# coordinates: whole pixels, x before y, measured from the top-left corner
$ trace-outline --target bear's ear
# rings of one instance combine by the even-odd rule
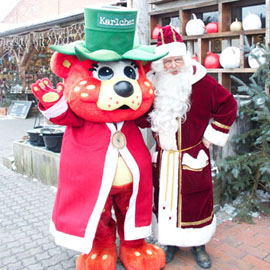
[[[145,72],[146,75],[151,69],[151,66],[152,62],[148,61],[150,62],[146,62],[142,61],[142,66]]]
[[[70,70],[73,64],[78,60],[76,56],[62,54],[58,52],[54,52],[51,59],[50,64],[52,72],[56,74],[58,76],[65,79],[66,77],[67,79]]]

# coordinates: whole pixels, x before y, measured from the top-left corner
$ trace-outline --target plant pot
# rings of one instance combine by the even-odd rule
[[[62,127],[48,126],[46,126],[40,129],[40,133],[44,135],[56,135],[63,134],[65,129]]]
[[[40,128],[35,128],[37,129],[28,130],[27,133],[29,137],[29,141],[31,145],[36,146],[45,146],[42,134],[40,132]]]
[[[43,137],[45,144],[46,148],[51,151],[56,153],[60,153],[62,144],[63,134],[51,134],[47,135],[43,135]]]
[[[46,127],[41,129],[41,133],[42,133],[46,148],[51,151],[54,152],[59,153],[61,150],[62,140],[64,132],[64,130],[65,129],[61,128]]]

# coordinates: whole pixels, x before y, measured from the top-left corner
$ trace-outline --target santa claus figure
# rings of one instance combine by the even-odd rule
[[[213,196],[209,149],[211,143],[223,147],[228,140],[230,128],[236,118],[237,104],[232,94],[214,79],[206,73],[206,69],[188,55],[185,45],[180,35],[170,26],[165,26],[160,31],[156,48],[156,53],[169,52],[165,57],[152,63],[152,70],[148,73],[148,77],[153,83],[155,87],[155,98],[153,110],[150,114],[151,126],[156,138],[156,151],[153,158],[155,166],[154,172],[155,202],[155,207],[157,219],[155,230],[156,237],[161,244],[167,245],[167,262],[171,260],[175,251],[180,247],[191,247],[198,264],[204,268],[209,268],[211,264],[210,258],[205,249],[205,245],[211,238],[215,232],[216,226],[216,220],[213,211]]]

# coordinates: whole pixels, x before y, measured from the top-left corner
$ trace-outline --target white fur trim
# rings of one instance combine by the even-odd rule
[[[212,223],[201,228],[187,228],[185,229],[176,227],[175,225],[170,222],[164,222],[164,220],[159,214],[159,223],[158,223],[155,215],[153,213],[153,229],[155,238],[159,241],[160,244],[167,245],[172,245],[182,247],[188,247],[204,245],[210,241],[216,230],[216,218],[214,215]]]
[[[160,184],[159,205],[159,209],[163,209],[163,213],[167,220],[170,217],[176,224],[177,214],[177,209],[178,187],[178,182],[179,160],[179,151],[171,152],[167,151],[163,151],[162,156],[161,162],[160,179]]]
[[[152,155],[152,163],[157,163],[158,153],[159,152],[154,152]]]
[[[64,97],[64,95],[57,103],[48,109],[44,111],[41,111],[44,116],[49,119],[52,118],[54,118],[61,115],[62,114],[67,111],[68,107],[67,103]]]
[[[193,69],[192,72],[191,82],[192,86],[194,84],[203,78],[207,73],[207,72],[206,68],[196,61],[192,59],[191,61],[192,65],[192,70],[194,65],[196,67],[196,71],[194,75],[193,73]]]
[[[213,128],[211,124],[209,124],[206,129],[203,137],[209,141],[210,142],[216,145],[223,147],[227,142],[229,137],[229,133],[224,133],[217,130]]]
[[[154,143],[150,150],[150,152],[152,159],[152,163],[156,163],[157,161],[158,156],[158,152],[156,150],[156,141],[154,141]]]
[[[183,165],[187,165],[189,167],[193,169],[200,169],[205,167],[208,163],[209,158],[208,157],[204,150],[201,149],[198,154],[197,157],[198,158],[193,158],[192,156],[187,153],[184,153],[183,157],[182,162]]]
[[[89,243],[85,238],[79,237],[72,235],[66,234],[60,231],[57,231],[55,225],[51,219],[50,226],[50,233],[54,236],[56,244],[59,245],[63,246],[67,248],[71,249],[87,254],[90,252],[92,245],[91,247],[91,242]]]
[[[186,54],[186,47],[185,43],[181,42],[173,42],[165,44],[156,47],[155,49],[155,53],[160,54],[162,54],[168,52],[168,53],[164,58],[176,56],[182,56]]]
[[[124,230],[125,240],[134,240],[143,238],[147,237],[151,235],[151,223],[147,226],[141,227],[135,227],[136,200],[138,193],[139,186],[140,180],[140,172],[135,160],[134,159],[130,153],[127,148],[125,148],[120,150],[120,152],[128,167],[130,169],[133,176],[133,192],[129,203],[128,212],[127,210],[124,226]]]
[[[153,224],[154,234],[157,240],[162,244],[169,245],[173,245],[185,247],[203,245],[209,241],[215,232],[216,226],[216,221],[215,217],[210,225],[207,225],[201,228],[187,228],[185,229],[176,227],[177,221],[178,203],[178,181],[179,159],[179,152],[173,152],[163,151],[162,156],[162,160],[160,176],[159,205],[159,223],[153,215]]]
[[[176,134],[175,133],[167,134],[159,133],[159,142],[162,149],[165,150],[169,151],[172,150],[177,150],[176,138]]]

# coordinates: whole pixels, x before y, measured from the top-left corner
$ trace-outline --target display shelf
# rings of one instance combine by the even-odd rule
[[[209,34],[197,35],[190,36],[184,35],[182,35],[183,40],[186,41],[195,41],[199,39],[199,38],[204,39],[209,39],[226,38],[224,39],[239,37],[242,35],[248,36],[259,35],[265,35],[265,33],[266,31],[264,27],[263,29],[254,30],[244,31],[244,30],[233,32],[228,31],[226,32],[221,32]],[[155,44],[156,43],[156,39],[151,39],[150,42],[151,44]]]
[[[207,34],[199,35],[195,36],[191,36],[183,35],[182,38],[187,41],[190,40],[197,40],[198,38],[207,39],[225,38],[229,38],[238,37],[242,35],[250,36],[254,35],[265,34],[265,28],[261,29],[244,31],[244,30],[232,32],[230,31],[222,32]]]
[[[223,68],[218,68],[220,69],[207,69],[207,72],[210,73],[232,73],[230,74],[235,73],[253,73],[257,70],[256,69],[250,68],[244,68],[246,69],[240,68],[230,68],[232,69],[225,68],[227,69]]]
[[[192,55],[197,54],[199,62],[203,64],[206,56],[209,51],[217,53],[221,53],[226,47],[233,46],[240,48],[240,67],[233,69],[207,69],[208,73],[217,76],[219,83],[223,84],[228,90],[231,90],[231,81],[230,76],[233,74],[240,76],[253,73],[257,70],[249,67],[247,58],[243,49],[245,44],[246,37],[250,45],[254,45],[259,42],[270,43],[270,32],[269,28],[270,14],[269,0],[223,0],[209,1],[194,0],[189,2],[180,0],[170,1],[172,3],[167,3],[167,1],[152,1],[148,3],[155,4],[154,8],[150,8],[150,19],[151,33],[157,24],[163,26],[162,22],[167,22],[171,18],[177,16],[179,19],[179,25],[177,29],[185,42],[189,51]],[[203,19],[204,14],[210,14],[211,12],[215,15],[220,29],[217,33],[192,36],[188,36],[185,29],[187,23],[191,18],[192,13],[196,14],[198,18]],[[230,31],[230,25],[236,18],[243,23],[244,10],[249,9],[253,12],[253,7],[260,5],[264,7],[264,15],[263,28],[256,30],[240,31],[234,32]],[[155,44],[156,40],[149,38],[150,44]]]
[[[175,0],[148,0],[148,3],[151,4],[157,4],[171,2]]]

